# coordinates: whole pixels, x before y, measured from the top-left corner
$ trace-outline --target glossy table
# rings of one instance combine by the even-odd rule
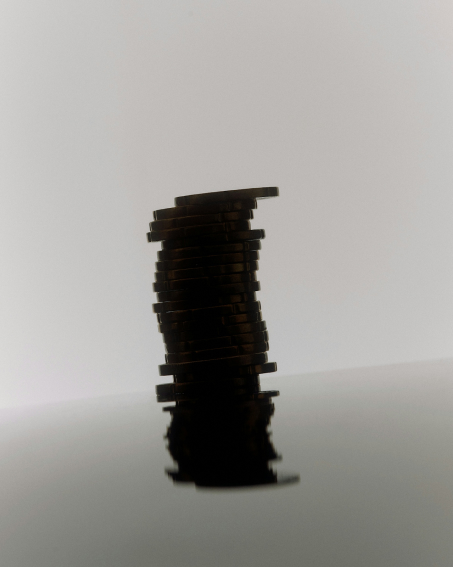
[[[174,483],[164,470],[174,467],[163,437],[170,420],[152,392],[0,411],[0,466],[0,566],[5,567],[222,567],[226,566],[389,567],[451,567],[453,559],[453,361],[448,360],[281,378],[277,376],[262,377],[262,389],[280,389],[271,423],[272,443],[283,460],[272,464],[272,469],[300,476],[299,482],[235,489],[196,488],[193,483]]]

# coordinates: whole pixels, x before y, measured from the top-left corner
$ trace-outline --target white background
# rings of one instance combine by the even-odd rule
[[[176,1],[137,0],[3,0],[0,21],[0,231],[1,275],[0,334],[0,407],[153,389],[159,380],[156,366],[164,361],[164,349],[150,305],[155,301],[151,286],[158,245],[145,242],[152,210],[172,206],[174,196],[199,192],[272,185],[280,186],[281,198],[260,202],[253,226],[267,230],[260,262],[261,300],[271,339],[270,359],[278,362],[280,375],[453,356],[453,8],[450,0],[230,0]]]

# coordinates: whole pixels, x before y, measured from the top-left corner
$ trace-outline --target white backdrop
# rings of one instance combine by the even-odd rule
[[[0,407],[152,389],[159,380],[156,366],[164,361],[164,349],[151,308],[153,271],[158,245],[147,244],[145,234],[154,209],[172,206],[174,196],[199,192],[279,184],[282,197],[260,203],[253,226],[267,230],[260,261],[261,300],[271,339],[270,359],[278,362],[280,375],[453,356],[453,158],[453,6],[448,0],[174,0],[3,0],[0,22],[0,56],[1,308]]]

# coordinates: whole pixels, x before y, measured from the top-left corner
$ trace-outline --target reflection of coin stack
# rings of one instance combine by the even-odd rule
[[[210,402],[179,402],[176,406],[164,408],[172,413],[172,420],[167,432],[168,450],[178,466],[178,470],[166,470],[175,482],[192,482],[201,487],[232,487],[261,485],[290,484],[298,481],[298,475],[283,474],[272,469],[271,462],[280,459],[273,446],[267,429],[274,411],[274,406],[269,397],[262,393],[253,399],[238,401],[230,398],[230,403],[224,401]]]
[[[257,199],[278,196],[278,188],[272,187],[200,194],[175,198],[175,207],[154,212],[154,221],[150,223],[149,242],[161,241],[162,250],[158,252],[154,288],[159,302],[153,306],[166,347],[166,363],[158,367],[161,376],[173,375],[174,383],[158,385],[156,389],[159,401],[186,401],[209,397],[253,399],[264,395],[260,391],[259,374],[276,371],[276,363],[269,363],[267,357],[269,345],[266,324],[262,319],[260,302],[256,300],[256,293],[260,288],[256,275],[263,230],[251,230],[250,225]]]

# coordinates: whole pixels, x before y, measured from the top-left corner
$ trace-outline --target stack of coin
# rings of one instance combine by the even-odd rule
[[[161,242],[153,287],[159,302],[153,305],[166,348],[166,363],[159,366],[160,376],[173,375],[173,383],[157,385],[158,401],[185,401],[208,397],[260,397],[259,374],[276,371],[276,363],[268,363],[269,336],[256,293],[261,287],[256,278],[261,242],[265,235],[263,229],[252,230],[250,224],[258,199],[278,196],[278,187],[268,187],[191,195],[175,198],[175,207],[154,211],[147,239],[151,242]]]

